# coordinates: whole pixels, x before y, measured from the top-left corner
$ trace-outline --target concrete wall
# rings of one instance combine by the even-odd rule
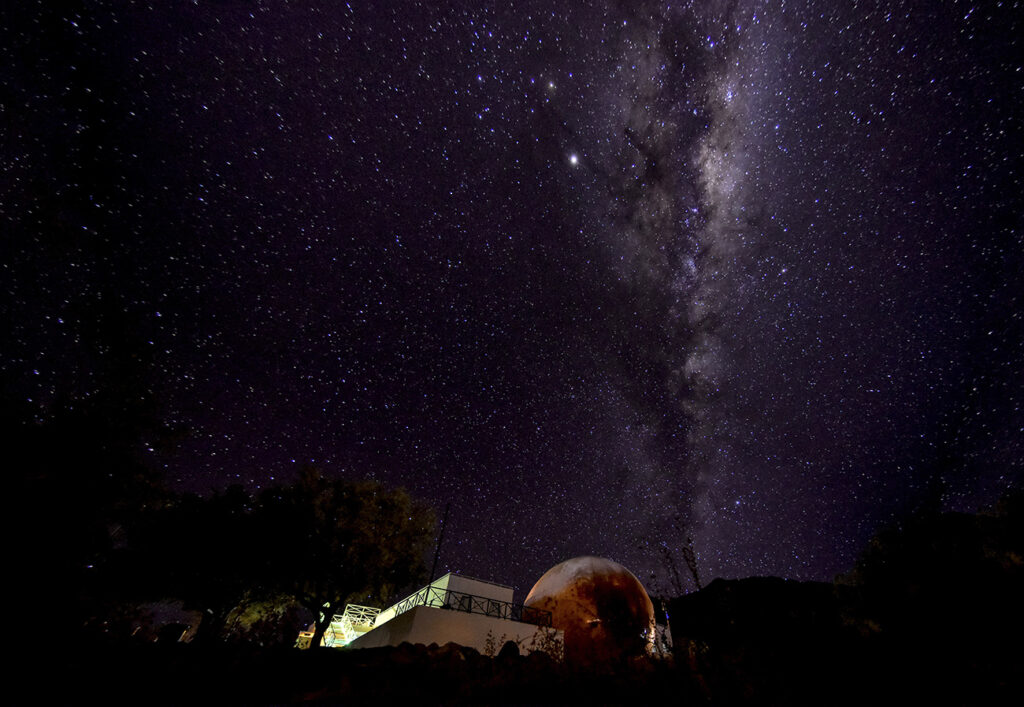
[[[418,606],[376,627],[350,643],[349,648],[365,648],[387,646],[396,646],[404,642],[427,645],[434,643],[441,645],[450,642],[473,648],[485,654],[490,650],[497,652],[507,640],[517,641],[523,654],[555,644],[560,645],[562,638],[562,631],[514,621],[426,606]]]

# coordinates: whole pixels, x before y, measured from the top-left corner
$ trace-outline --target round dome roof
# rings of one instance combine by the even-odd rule
[[[564,632],[566,659],[578,663],[610,662],[646,652],[653,646],[655,623],[652,602],[639,580],[623,566],[611,560],[592,556],[582,556],[565,561],[548,570],[535,584],[524,602],[526,606],[552,612],[552,625]]]

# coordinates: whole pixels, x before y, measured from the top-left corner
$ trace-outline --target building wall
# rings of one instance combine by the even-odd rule
[[[538,650],[560,650],[562,632],[554,629],[503,619],[426,606],[418,606],[381,624],[349,644],[349,648],[366,648],[386,646],[396,646],[404,642],[427,645],[434,643],[441,645],[451,642],[476,649],[482,653],[497,652],[508,639],[517,642],[523,654]]]

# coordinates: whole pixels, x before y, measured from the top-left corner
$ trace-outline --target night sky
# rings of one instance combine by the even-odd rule
[[[208,493],[238,482],[253,490],[292,480],[310,462],[332,476],[402,485],[439,509],[452,502],[442,567],[516,586],[519,601],[544,570],[574,555],[597,554],[622,562],[654,590],[670,585],[659,547],[678,548],[692,534],[703,579],[765,574],[824,581],[849,568],[874,531],[938,497],[944,509],[976,512],[1022,478],[1024,452],[1022,156],[1024,112],[1024,6],[1018,2],[316,2],[259,1],[6,3],[0,14],[2,373],[4,392],[43,421],[57,405],[129,379],[154,402],[161,422],[181,432],[173,445],[143,439],[141,452],[175,490]]]

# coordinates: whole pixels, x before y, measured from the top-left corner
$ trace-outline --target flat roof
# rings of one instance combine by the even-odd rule
[[[514,589],[512,586],[503,584],[489,580],[486,580],[462,574],[456,571],[451,571],[430,582],[432,584],[437,581],[438,581],[446,576],[455,576],[492,585],[506,589]]]

